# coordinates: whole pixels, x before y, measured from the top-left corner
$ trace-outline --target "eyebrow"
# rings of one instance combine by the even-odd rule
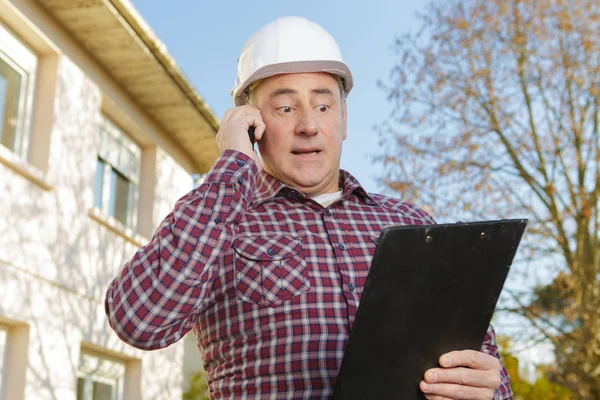
[[[317,89],[313,89],[312,92],[312,93],[316,94],[320,94],[333,95],[333,93],[330,89],[326,88],[321,88]]]
[[[282,88],[276,90],[269,95],[270,99],[272,99],[278,96],[288,94],[298,94],[298,91],[294,89],[288,88]],[[333,93],[330,89],[326,88],[318,88],[311,91],[314,94],[320,94],[333,95]]]
[[[270,98],[272,99],[278,96],[286,94],[296,94],[298,93],[296,90],[288,88],[282,88],[276,90],[270,94]]]

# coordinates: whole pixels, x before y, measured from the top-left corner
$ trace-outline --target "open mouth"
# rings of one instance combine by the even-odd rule
[[[321,152],[321,150],[311,149],[305,149],[307,150],[300,149],[302,150],[296,150],[292,151],[292,154],[297,155],[315,155]]]

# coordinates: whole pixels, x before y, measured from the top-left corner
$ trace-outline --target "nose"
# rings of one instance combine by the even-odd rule
[[[309,107],[302,110],[299,114],[299,119],[297,123],[296,130],[296,134],[306,136],[313,136],[319,133],[319,126],[316,111],[310,107]]]

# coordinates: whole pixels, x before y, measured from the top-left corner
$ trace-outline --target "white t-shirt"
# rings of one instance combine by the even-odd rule
[[[323,194],[316,196],[315,196],[311,198],[320,204],[325,208],[342,197],[342,192],[341,190],[337,192]]]

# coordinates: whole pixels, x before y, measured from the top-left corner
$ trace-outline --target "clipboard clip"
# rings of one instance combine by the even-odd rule
[[[433,242],[433,236],[431,235],[426,235],[425,238],[425,242],[428,243],[428,244]],[[481,240],[486,240],[487,238],[487,232],[484,231],[480,233],[480,236]]]

